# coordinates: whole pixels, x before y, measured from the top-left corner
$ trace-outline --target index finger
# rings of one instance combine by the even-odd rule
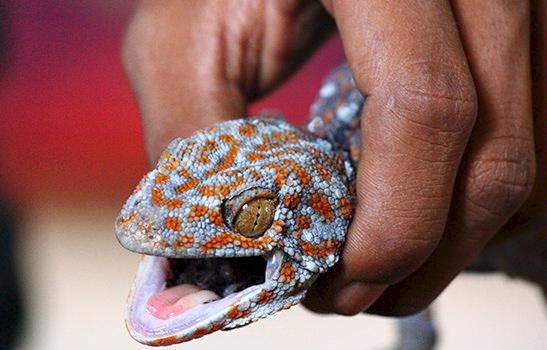
[[[476,97],[473,83],[449,3],[442,1],[407,1],[394,6],[392,2],[376,1],[334,1],[326,4],[336,21],[356,84],[361,93],[367,97],[362,116],[361,159],[358,164],[356,213],[349,232],[336,278],[336,288],[355,281],[377,284],[393,284],[417,269],[434,250],[444,230],[457,170],[475,120],[476,110]],[[347,301],[343,300],[335,305],[341,313],[356,313]]]

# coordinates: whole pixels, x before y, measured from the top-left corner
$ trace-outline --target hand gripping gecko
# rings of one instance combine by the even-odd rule
[[[177,138],[171,142],[161,156],[156,168],[147,174],[127,201],[116,220],[116,236],[126,249],[144,254],[127,302],[126,325],[131,335],[140,342],[151,345],[167,345],[191,340],[221,329],[225,330],[245,325],[298,303],[319,274],[336,264],[353,213],[354,199],[354,163],[358,154],[359,116],[364,100],[355,88],[348,68],[344,65],[339,67],[327,78],[311,111],[310,121],[302,130],[278,118],[263,116],[224,122],[185,139]]]
[[[356,89],[348,67],[342,64],[326,78],[311,109],[309,122],[301,130],[280,119],[264,116],[225,122],[184,139],[174,139],[164,152],[156,168],[146,175],[124,206],[116,221],[116,237],[126,249],[145,254],[127,302],[126,323],[131,335],[140,342],[151,345],[167,345],[194,339],[213,332],[242,326],[298,303],[319,274],[337,263],[346,232],[353,215],[355,178],[354,166],[359,160],[360,116],[365,100]],[[471,267],[483,271],[496,270],[531,281],[541,287],[547,296],[547,276],[545,265],[547,254],[547,235],[529,233],[519,235],[486,249]],[[435,341],[435,331],[428,312],[399,321],[401,348],[431,349]]]

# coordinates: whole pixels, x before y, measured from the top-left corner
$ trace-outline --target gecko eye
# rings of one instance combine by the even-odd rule
[[[270,226],[273,220],[274,206],[273,200],[269,198],[254,198],[242,206],[240,210],[236,214],[233,224],[234,229],[246,237],[257,237],[262,235]]]
[[[242,235],[249,238],[255,238],[261,236],[272,224],[276,203],[273,195],[267,191],[255,188],[246,191],[232,198],[225,203],[225,218],[230,223],[233,230]]]

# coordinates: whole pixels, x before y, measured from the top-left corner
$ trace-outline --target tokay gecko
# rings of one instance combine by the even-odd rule
[[[189,138],[173,140],[162,154],[156,168],[146,175],[124,205],[116,221],[116,234],[120,243],[129,250],[144,254],[127,302],[126,323],[128,330],[137,341],[150,345],[169,345],[194,339],[213,332],[243,326],[298,303],[319,274],[324,272],[337,263],[346,232],[353,216],[355,197],[355,167],[359,158],[360,116],[365,99],[356,89],[348,65],[341,65],[327,76],[311,109],[309,121],[302,129],[292,126],[280,117],[266,113],[257,117],[228,121],[198,132]]]

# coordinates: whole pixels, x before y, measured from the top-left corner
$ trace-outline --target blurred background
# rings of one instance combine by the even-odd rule
[[[131,11],[132,1],[49,1],[0,1],[0,342],[0,349],[94,349],[98,348],[133,349],[144,348],[130,338],[123,325],[124,302],[136,270],[138,257],[119,247],[113,232],[114,219],[124,200],[146,171],[142,138],[137,109],[123,75],[118,52],[123,29]],[[545,349],[547,345],[547,314],[539,290],[526,283],[497,274],[461,275],[437,301],[434,309],[441,336],[439,349]],[[277,349],[284,346],[324,349],[339,347],[351,349],[388,349],[396,343],[394,320],[372,316],[345,317],[337,316],[317,316],[297,307],[253,325],[231,332],[220,332],[175,348],[202,349]],[[252,107],[253,114],[266,106],[280,110],[293,122],[302,123],[324,75],[344,57],[340,42],[333,37],[295,77],[272,95]]]

